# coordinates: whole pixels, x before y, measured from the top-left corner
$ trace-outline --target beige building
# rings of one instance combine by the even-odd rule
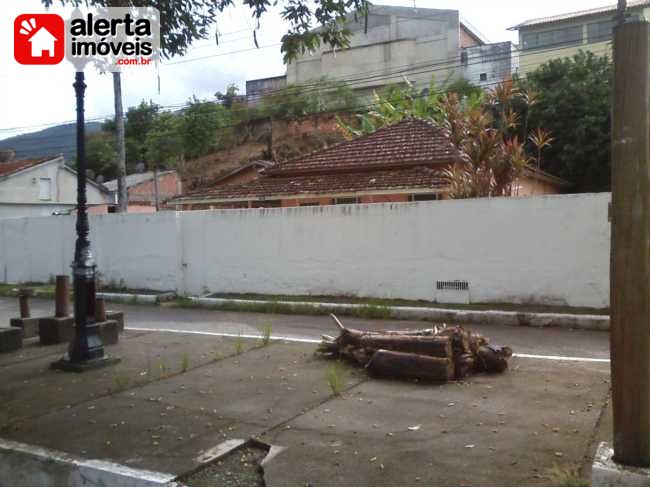
[[[428,88],[433,76],[440,83],[448,79],[465,78],[475,84],[491,84],[510,78],[516,67],[516,53],[509,43],[491,44],[455,10],[372,5],[366,20],[349,15],[346,26],[352,33],[349,48],[336,50],[325,44],[315,51],[303,55],[287,65],[286,76],[247,81],[247,99],[255,101],[264,94],[278,89],[287,84],[307,84],[323,78],[343,82],[363,94],[391,84],[402,83],[406,78],[420,91]]]
[[[77,187],[77,173],[65,164],[63,156],[36,159],[12,160],[0,162],[0,218],[9,218],[27,216],[43,216],[57,214],[68,213],[76,209]],[[102,186],[88,180],[87,189],[87,200],[92,212],[105,212],[106,205],[111,201],[108,191]]]
[[[520,73],[524,76],[550,60],[557,58],[572,57],[581,50],[589,51],[599,56],[607,55],[611,60],[612,32],[617,6],[613,4],[610,6],[546,17],[528,20],[510,28],[510,30],[517,30],[519,34],[519,45]],[[628,2],[628,11],[629,15],[650,19],[650,0],[633,0]]]

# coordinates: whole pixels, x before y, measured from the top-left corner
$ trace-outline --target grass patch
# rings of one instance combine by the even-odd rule
[[[185,352],[182,357],[181,364],[181,373],[185,373],[189,369],[190,363],[190,361],[189,356],[187,352]]]
[[[159,365],[160,378],[166,378],[169,374],[169,369],[166,364],[164,360],[165,359],[161,359]]]
[[[244,343],[243,339],[239,333],[238,335],[235,339],[234,345],[236,354],[240,355],[243,353],[244,349]]]
[[[297,302],[295,304],[291,303],[281,303],[277,301],[271,301],[263,303],[243,303],[232,301],[226,301],[222,303],[206,304],[201,304],[186,297],[178,297],[170,306],[191,309],[210,309],[218,311],[247,312],[252,313],[275,314],[294,314],[315,316],[322,315],[328,315],[333,312],[342,316],[349,316],[361,318],[380,319],[387,319],[391,317],[392,313],[390,307],[379,305],[365,305],[360,307],[340,308],[336,308],[324,306],[315,307]]]
[[[115,392],[124,390],[130,385],[130,380],[127,374],[123,371],[115,369],[113,373],[113,377],[114,389]]]
[[[346,368],[341,362],[335,362],[329,366],[327,370],[326,376],[328,384],[334,396],[340,396],[343,391],[345,387],[345,383],[347,372]]]
[[[520,312],[560,313],[608,315],[610,310],[603,308],[571,307],[559,305],[501,303],[478,303],[466,304],[444,303],[435,303],[431,301],[423,300],[391,299],[338,295],[270,295],[251,293],[214,293],[209,297],[237,300],[254,300],[271,301],[328,303],[347,304],[364,304],[374,307],[389,307],[398,306],[470,310],[496,310]]]
[[[25,288],[29,288],[34,290],[34,297],[47,298],[53,298],[55,295],[55,285],[48,283],[41,283],[25,282],[27,283],[11,284],[0,284],[0,296],[7,297],[17,297],[20,289]],[[72,297],[72,290],[70,294]]]
[[[267,346],[270,342],[272,330],[272,325],[269,323],[264,323],[259,329],[261,336],[262,346]]]
[[[589,482],[581,477],[577,468],[572,468],[566,467],[562,468],[555,465],[551,470],[549,477],[554,487],[589,487]]]

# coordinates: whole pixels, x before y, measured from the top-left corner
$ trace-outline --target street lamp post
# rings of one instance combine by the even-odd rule
[[[116,363],[119,359],[110,357],[105,354],[103,345],[95,318],[96,280],[96,265],[92,255],[89,237],[89,224],[87,210],[85,142],[84,98],[86,85],[84,81],[84,71],[77,71],[73,85],[75,89],[77,118],[76,127],[77,161],[77,213],[76,230],[77,236],[75,248],[74,261],[72,265],[73,273],[74,305],[75,333],[68,350],[63,358],[53,363],[52,367],[63,370],[79,372]]]

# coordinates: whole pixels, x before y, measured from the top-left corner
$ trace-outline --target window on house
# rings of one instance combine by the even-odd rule
[[[356,197],[349,197],[345,198],[336,198],[334,199],[334,203],[335,205],[346,204],[355,204],[359,203],[359,199]]]
[[[52,200],[52,185],[51,178],[39,178],[39,200]]]
[[[602,42],[612,38],[613,29],[614,23],[613,21],[606,21],[602,22],[594,23],[587,25],[587,38],[588,42]]]
[[[319,203],[317,202],[308,202],[306,203],[300,203],[299,207],[300,206],[302,207],[311,206],[319,206]]]
[[[522,34],[522,44],[524,50],[542,48],[554,46],[577,44],[581,43],[583,39],[583,28],[581,24],[578,26],[571,26],[566,28],[534,33]]]
[[[413,194],[409,196],[409,201],[413,202],[424,201],[432,201],[437,200],[439,199],[439,195],[438,193],[434,193],[432,194]]]
[[[487,78],[487,73],[480,73],[480,81],[487,81],[488,77]]]

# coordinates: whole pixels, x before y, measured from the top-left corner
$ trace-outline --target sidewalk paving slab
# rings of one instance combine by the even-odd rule
[[[266,467],[267,487],[289,485],[340,486],[374,485],[499,486],[514,485],[549,486],[549,471],[554,466],[580,466],[591,445],[593,431],[609,389],[607,365],[514,360],[512,370],[503,375],[475,377],[463,383],[435,386],[372,380],[361,384],[343,397],[331,401],[297,418],[286,428],[270,432],[264,437],[270,442],[289,447]],[[407,428],[418,427],[414,432]]]
[[[0,395],[3,401],[0,410],[0,429],[9,422],[13,423],[92,399],[160,379],[162,372],[161,363],[167,374],[179,373],[185,354],[188,358],[188,367],[193,368],[236,353],[232,339],[217,337],[205,341],[204,337],[153,333],[139,333],[125,332],[117,345],[106,347],[106,353],[123,358],[118,365],[79,374],[73,374],[50,369],[50,364],[64,353],[68,346],[60,345],[46,347],[33,343],[19,352],[5,355],[0,359]],[[253,340],[245,343],[246,348],[257,345]]]
[[[174,473],[186,472],[197,466],[197,456],[227,439],[257,436],[264,441],[288,448],[265,465],[267,487],[301,486],[428,485],[472,486],[549,485],[548,472],[554,465],[575,467],[584,463],[609,389],[609,368],[607,364],[523,359],[513,359],[511,370],[498,376],[480,375],[463,382],[440,385],[406,383],[367,379],[362,369],[349,369],[344,396],[333,398],[325,377],[331,362],[313,357],[314,345],[276,342],[259,349],[260,340],[244,340],[245,352],[235,354],[236,339],[165,333],[126,334],[116,347],[107,347],[110,353],[122,354],[122,363],[116,367],[77,375],[52,371],[48,368],[53,356],[30,351],[0,359],[0,395],[8,400],[0,403],[0,437],[55,449],[88,458],[100,458],[136,467]],[[172,374],[162,378],[151,362],[163,359]],[[190,356],[187,372],[180,373],[184,356]]]
[[[140,393],[161,398],[167,403],[194,410],[217,410],[224,416],[239,421],[266,426],[273,425],[289,420],[305,411],[317,406],[332,396],[326,377],[327,364],[314,356],[314,345],[273,343],[266,347],[251,350],[242,355],[229,358],[212,367],[208,367],[143,387]],[[348,386],[352,386],[366,379],[365,373],[359,369],[350,369],[348,376]]]

